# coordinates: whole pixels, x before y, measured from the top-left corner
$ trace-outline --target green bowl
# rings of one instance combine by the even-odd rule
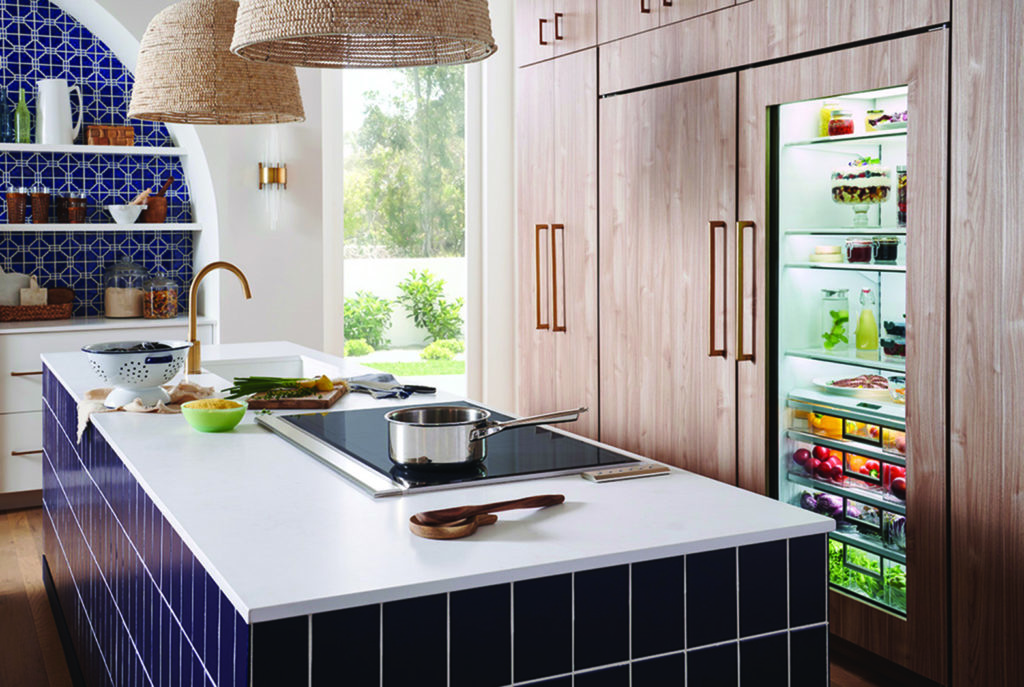
[[[248,406],[244,401],[234,401],[240,404],[239,408],[219,409],[202,409],[189,407],[194,401],[182,405],[181,410],[185,419],[192,428],[201,432],[223,432],[230,431],[238,425],[244,416]]]

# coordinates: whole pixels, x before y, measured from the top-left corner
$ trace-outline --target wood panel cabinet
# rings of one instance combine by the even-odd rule
[[[938,682],[947,681],[948,643],[946,490],[947,486],[946,412],[947,408],[947,221],[948,31],[934,32],[740,72],[738,218],[755,223],[756,256],[771,255],[771,238],[781,232],[770,213],[775,204],[766,185],[771,111],[778,105],[907,85],[909,122],[907,138],[908,202],[906,278],[907,493],[906,498],[907,616],[905,620],[881,611],[861,601],[833,592],[831,600],[831,632]],[[767,376],[780,351],[771,349],[766,322],[776,316],[765,307],[772,279],[764,259],[757,260],[752,329],[754,361],[738,365],[737,429],[741,486],[758,491],[765,487],[765,425],[773,426],[765,407],[775,401]],[[779,302],[778,309],[795,305]]]
[[[517,0],[516,9],[516,64],[522,66],[593,47],[597,42],[597,28],[598,0]]]
[[[518,70],[518,197],[517,230],[519,299],[518,312],[518,411],[526,415],[582,406],[590,407],[578,422],[563,428],[595,439],[598,435],[597,298],[597,135],[596,50],[590,49]]]
[[[603,441],[731,484],[736,482],[735,437],[735,352],[727,337],[732,260],[727,260],[733,240],[736,131],[736,74],[730,74],[601,100],[600,114],[600,218],[600,354],[602,374],[601,437]]]
[[[600,13],[598,23],[600,43],[606,42],[679,21],[736,4],[736,0],[601,0],[600,5]]]

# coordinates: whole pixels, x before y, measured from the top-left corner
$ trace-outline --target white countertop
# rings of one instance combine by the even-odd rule
[[[163,319],[128,318],[84,317],[59,320],[44,320],[0,323],[0,334],[21,334],[78,331],[181,327],[188,327],[188,317],[183,315],[175,318]],[[216,319],[201,316],[197,318],[197,325],[216,324]]]
[[[258,425],[251,411],[234,433],[204,434],[193,431],[180,416],[112,413],[93,416],[94,423],[245,619],[257,622],[547,575],[831,531],[833,520],[677,469],[667,476],[597,484],[572,476],[375,499],[320,463]],[[545,510],[502,513],[498,522],[461,541],[435,541],[418,538],[408,530],[408,517],[422,510],[503,500],[544,493],[564,493],[567,502]],[[204,346],[204,362],[237,358],[279,358],[298,354],[338,367],[345,376],[365,371],[351,362],[285,342]],[[43,360],[75,395],[98,385],[82,353],[44,354]],[[350,393],[333,410],[429,402],[446,397],[415,397],[403,402],[373,400],[369,395]],[[202,374],[193,380],[220,387],[221,378]]]

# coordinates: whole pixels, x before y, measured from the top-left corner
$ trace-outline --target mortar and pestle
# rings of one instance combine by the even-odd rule
[[[139,202],[146,204],[146,208],[141,214],[141,222],[161,224],[166,222],[167,212],[167,199],[165,194],[171,185],[176,179],[171,175],[164,183],[156,194],[148,195],[146,191],[132,203]],[[141,202],[138,198],[142,198]]]

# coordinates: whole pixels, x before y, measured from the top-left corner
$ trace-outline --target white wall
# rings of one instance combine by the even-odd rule
[[[208,277],[214,302],[210,314],[220,317],[220,341],[229,342],[286,339],[318,349],[323,346],[322,181],[321,124],[321,91],[319,71],[298,70],[306,116],[305,123],[279,125],[282,155],[289,168],[289,189],[283,194],[280,229],[270,233],[262,194],[257,187],[257,165],[262,159],[269,126],[195,126],[208,163],[216,208],[216,221],[219,231],[215,244],[205,236],[196,255],[199,263],[220,259],[235,263],[246,273],[252,287],[253,299],[246,302],[234,277],[224,271]],[[94,0],[124,26],[135,38],[140,40],[151,18],[163,8],[173,3],[169,0]]]

